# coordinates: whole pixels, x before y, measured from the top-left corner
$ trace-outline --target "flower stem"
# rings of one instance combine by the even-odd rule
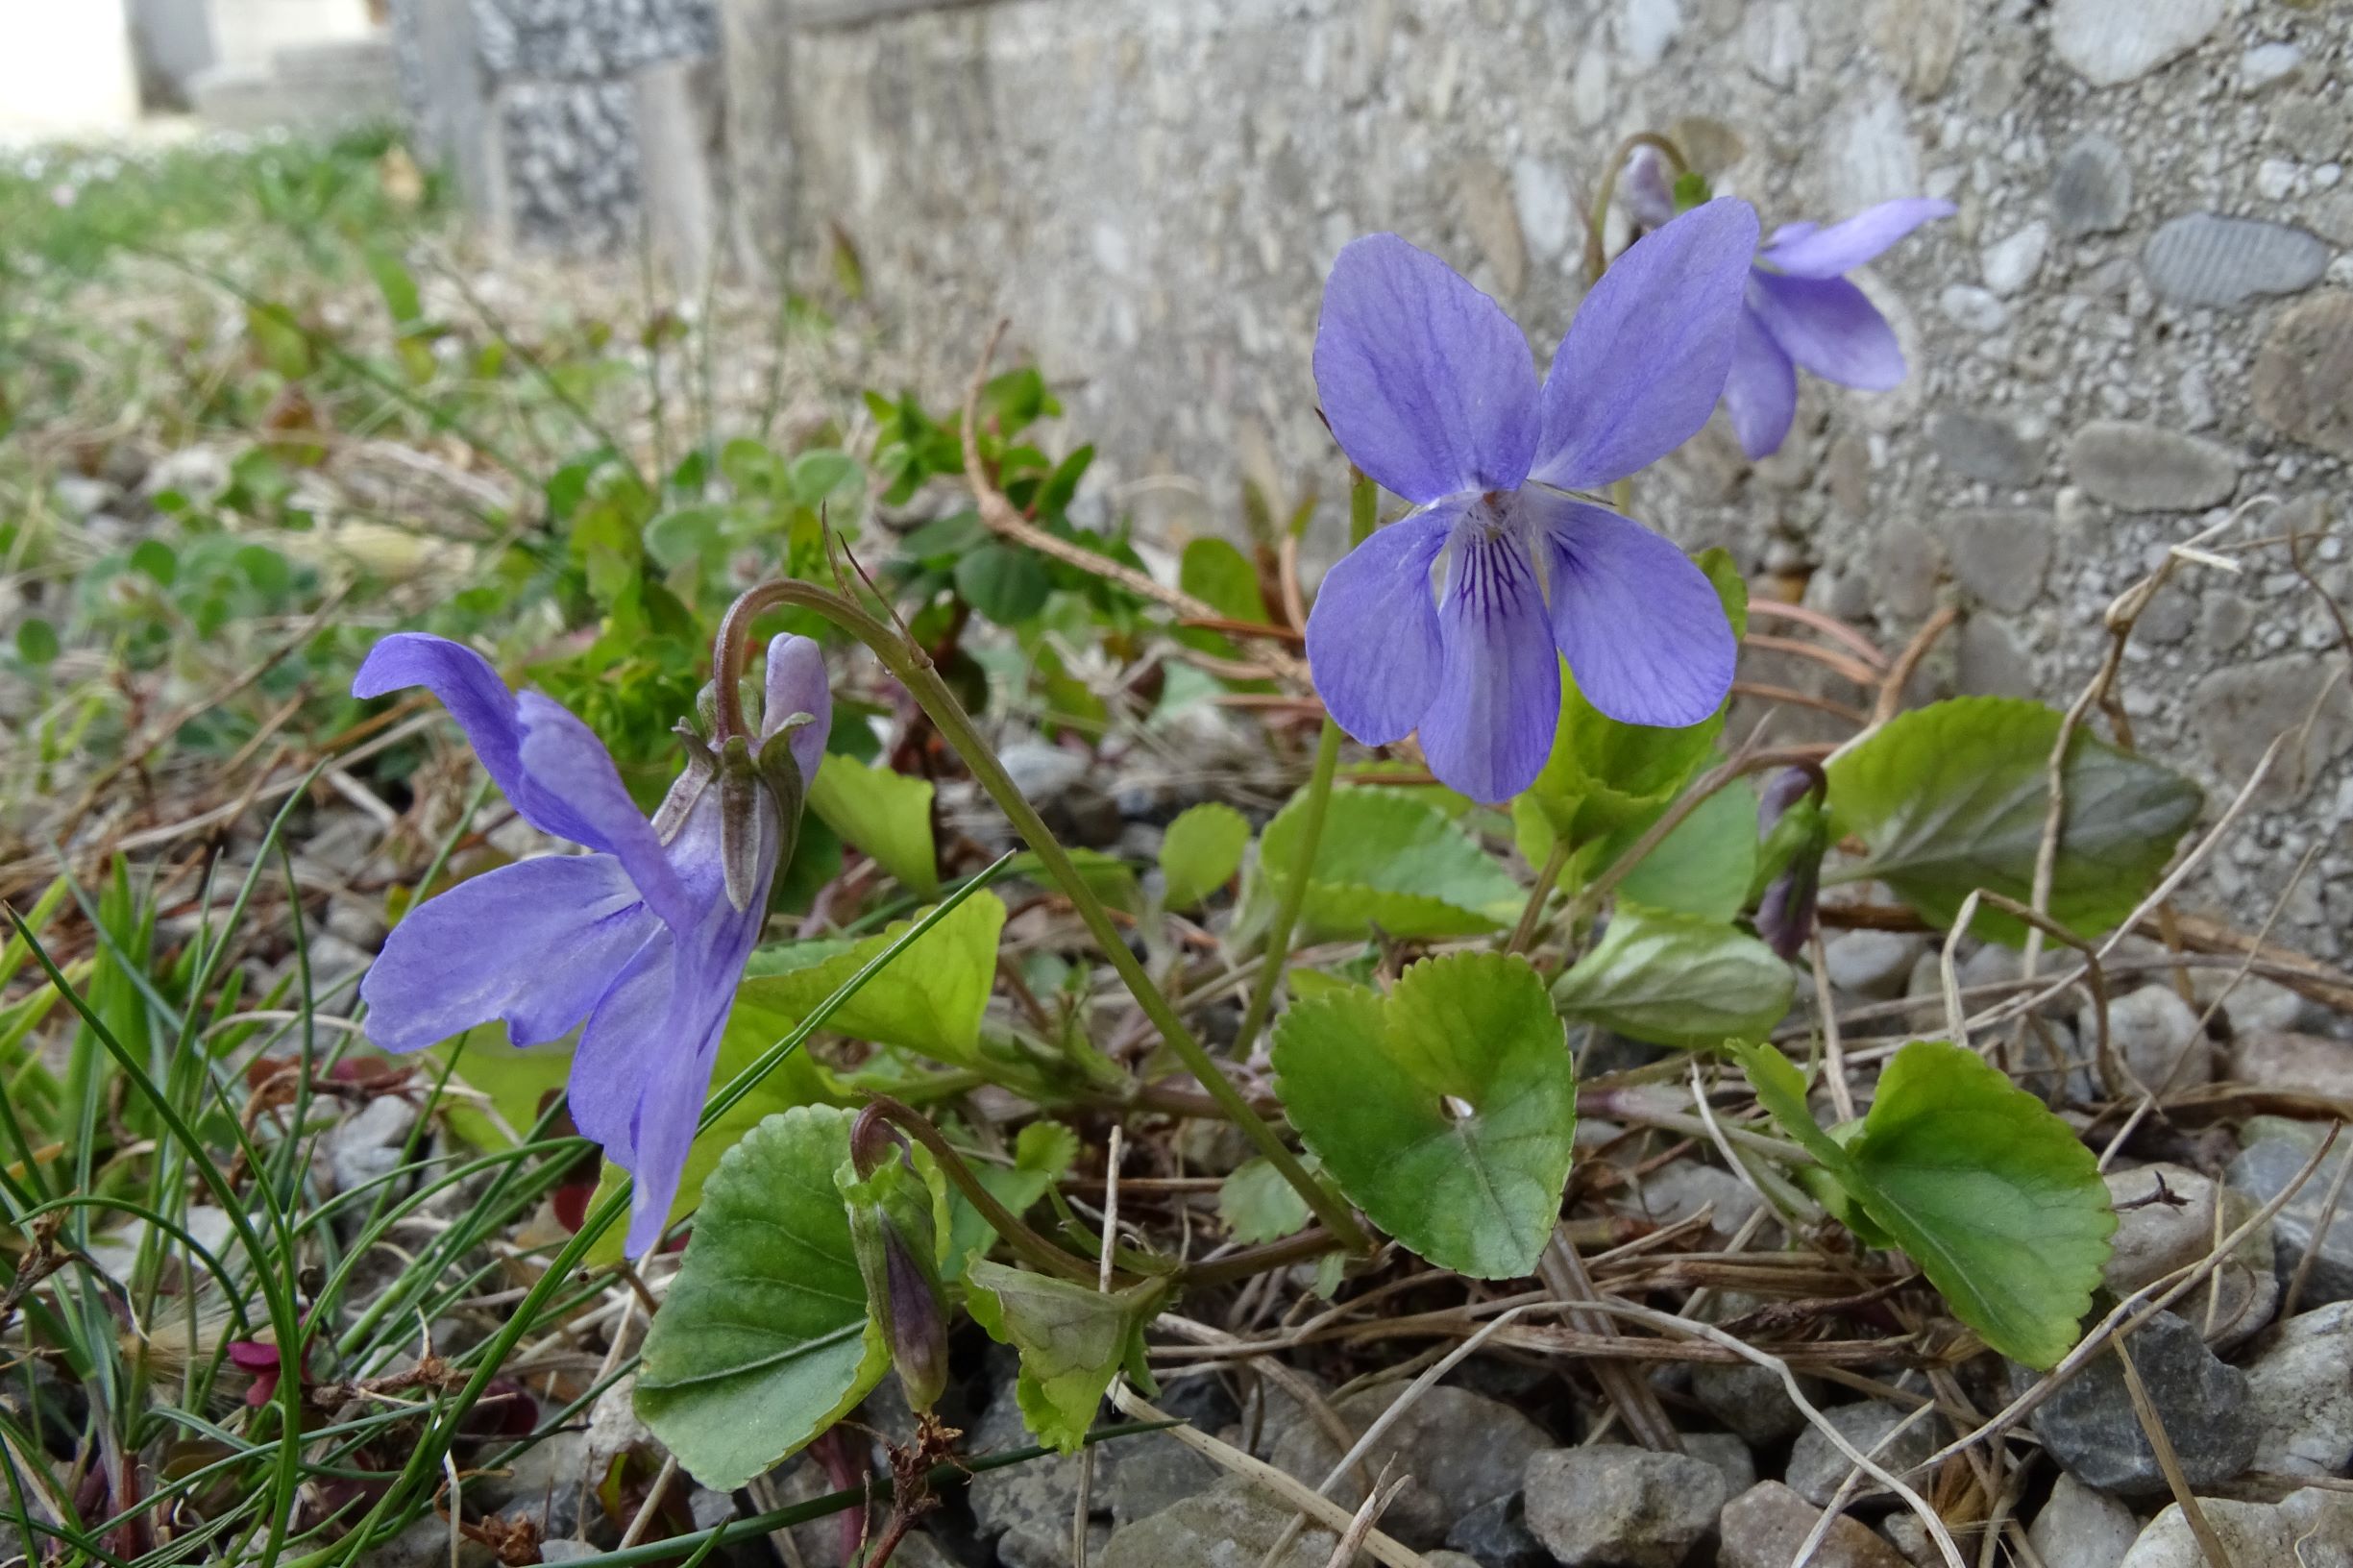
[[[1336,769],[1341,731],[1328,715],[1322,725],[1311,777],[1303,796],[1303,820],[1297,851],[1267,936],[1266,956],[1245,1010],[1235,1046],[1237,1053],[1249,1052],[1265,1021],[1287,957],[1319,844]],[[1352,465],[1350,499],[1351,550],[1361,545],[1377,525],[1378,486]]]
[[[753,588],[737,600],[723,622],[715,660],[721,734],[729,733],[733,689],[741,674],[750,626],[762,612],[787,604],[814,612],[866,644],[911,694],[1006,816],[1074,907],[1104,954],[1164,1040],[1235,1124],[1302,1197],[1326,1227],[1353,1251],[1369,1252],[1372,1243],[1347,1204],[1312,1179],[1274,1129],[1259,1115],[1176,1013],[1132,952],[1096,894],[1012,778],[923,652],[855,603],[817,585],[781,579]],[[731,719],[740,727],[740,710]]]
[[[1608,264],[1603,239],[1608,207],[1613,198],[1616,184],[1628,160],[1637,149],[1648,146],[1661,154],[1679,178],[1688,170],[1688,163],[1679,147],[1672,139],[1654,132],[1642,132],[1627,137],[1612,153],[1589,213],[1585,258],[1588,285],[1597,282]]]
[[[1266,954],[1234,1044],[1238,1054],[1251,1050],[1263,1024],[1282,976],[1317,852],[1337,763],[1341,731],[1328,716],[1322,725],[1312,771],[1302,796],[1303,812],[1298,846],[1287,874],[1266,940]]]
[[[1004,1207],[985,1187],[956,1150],[928,1119],[897,1099],[878,1094],[870,1102],[869,1108],[923,1144],[943,1171],[995,1232],[1031,1264],[1068,1280],[1091,1284],[1096,1278],[1096,1265],[1057,1247]]]

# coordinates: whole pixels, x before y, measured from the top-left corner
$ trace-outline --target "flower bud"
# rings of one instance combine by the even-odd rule
[[[1824,777],[1815,768],[1791,768],[1775,776],[1760,793],[1758,826],[1763,839],[1759,864],[1760,877],[1767,879],[1758,900],[1755,920],[1758,935],[1783,960],[1793,960],[1814,931],[1822,858],[1827,846],[1827,815],[1821,798]]]
[[[886,1121],[870,1110],[860,1117],[852,1133],[851,1159],[836,1175],[846,1205],[854,1255],[868,1294],[870,1314],[889,1351],[911,1408],[927,1411],[945,1389],[947,1375],[947,1311],[938,1270],[938,1230],[930,1186],[915,1170]]]

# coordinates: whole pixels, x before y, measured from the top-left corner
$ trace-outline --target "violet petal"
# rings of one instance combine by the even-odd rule
[[[1779,450],[1795,418],[1797,388],[1795,365],[1750,310],[1743,309],[1737,329],[1732,366],[1724,390],[1724,403],[1744,453],[1753,461]]]
[[[1824,279],[1836,277],[1868,262],[1924,223],[1951,215],[1956,209],[1950,202],[1926,198],[1906,198],[1881,203],[1838,223],[1794,234],[1786,228],[1777,232],[1759,257],[1779,272],[1795,278]]]
[[[1441,782],[1483,803],[1501,802],[1528,788],[1544,767],[1557,724],[1560,692],[1558,665],[1533,564],[1513,536],[1465,532],[1458,538],[1439,612],[1443,654],[1436,692],[1420,725],[1420,744],[1432,770]]]
[[[524,733],[519,752],[524,769],[540,790],[564,803],[618,859],[653,912],[675,926],[694,919],[693,909],[655,830],[623,785],[609,751],[587,725],[559,704],[538,693],[526,690],[516,700]]]
[[[1339,253],[1328,277],[1313,352],[1314,376],[1324,413],[1338,443],[1360,469],[1387,489],[1420,504],[1463,492],[1514,488],[1526,478],[1537,432],[1536,381],[1526,338],[1502,308],[1437,257],[1388,233],[1354,240]]]
[[[1694,724],[1713,713],[1728,692],[1737,661],[1737,643],[1713,582],[1679,547],[1630,519],[1589,503],[1531,491],[1522,498],[1545,505],[1551,552],[1552,631],[1586,699],[1603,713],[1623,723],[1673,727]]]
[[[771,641],[767,655],[764,691],[762,740],[772,737],[786,719],[797,713],[807,713],[815,722],[796,728],[787,743],[806,788],[813,783],[825,750],[832,716],[832,698],[821,647],[810,638],[782,633]]]
[[[1565,489],[1589,489],[1632,474],[1673,450],[1703,427],[1724,389],[1742,288],[1755,249],[1758,222],[1746,202],[1719,198],[1692,210],[1638,240],[1617,258],[1586,296],[1561,343],[1544,383],[1542,434],[1532,477]]]
[[[1761,326],[1796,364],[1824,379],[1862,390],[1888,390],[1900,384],[1906,373],[1905,360],[1893,329],[1857,286],[1847,280],[1782,277],[1759,271],[1752,275],[1749,303]]]
[[[1316,689],[1338,726],[1363,745],[1379,746],[1400,741],[1419,724],[1437,687],[1440,661],[1439,625],[1431,569],[1462,507],[1460,502],[1446,502],[1376,531],[1326,574],[1307,624],[1306,648]]]
[[[360,985],[369,1040],[387,1052],[407,1052],[432,1045],[478,1024],[503,1018],[514,1044],[531,1045],[558,1039],[580,1021],[609,988],[622,962],[642,943],[655,922],[629,878],[610,855],[550,856],[509,865],[471,878],[415,907],[394,927]]]
[[[352,687],[355,697],[373,698],[410,686],[423,686],[438,698],[458,724],[488,773],[522,818],[536,829],[598,851],[611,848],[590,821],[580,816],[561,795],[549,792],[528,774],[521,756],[525,726],[516,696],[484,657],[460,643],[422,633],[395,633],[379,640],[362,663]]]

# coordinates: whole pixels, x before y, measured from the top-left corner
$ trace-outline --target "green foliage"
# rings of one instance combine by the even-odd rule
[[[997,943],[1006,917],[1005,905],[993,892],[972,893],[908,947],[890,968],[837,1008],[826,1019],[826,1028],[846,1036],[907,1049],[948,1063],[969,1064],[979,1047],[981,1019],[994,981]],[[759,949],[751,959],[728,1026],[772,1041],[783,1037],[854,972],[884,951],[916,922],[912,918],[854,943],[824,941],[781,944]]]
[[[1841,870],[1841,880],[1879,879],[1937,924],[1950,926],[1969,892],[1981,887],[2027,903],[2049,808],[2048,775],[2063,716],[2044,704],[2018,698],[1973,697],[1941,702],[1902,715],[1831,761],[1829,796],[1835,834],[1860,836],[1870,848],[1863,860]],[[2063,777],[2065,809],[2047,910],[2054,919],[2087,936],[2102,935],[2127,917],[2150,889],[2201,807],[2201,792],[2186,777],[2078,731],[2071,741]],[[2015,944],[2023,940],[2023,923],[1989,910],[1975,920],[1977,934]]]
[[[1376,929],[1396,938],[1426,939],[1477,934],[1500,929],[1517,915],[1526,894],[1505,870],[1440,809],[1411,793],[1381,788],[1348,788],[1332,792],[1301,915],[1301,931],[1313,938],[1367,934]],[[1278,896],[1297,861],[1305,796],[1284,807],[1262,833],[1258,874]]]
[[[1479,1278],[1513,1278],[1532,1271],[1556,1220],[1571,1160],[1576,1081],[1563,1028],[1533,970],[1514,956],[1457,952],[1409,967],[1386,999],[1367,991],[1341,991],[1292,1006],[1278,1027],[1272,1047],[1278,1092],[1301,1137],[1347,1196],[1401,1242],[1433,1263]]]
[[[932,821],[933,785],[928,781],[866,763],[838,752],[828,752],[807,796],[807,806],[847,845],[868,854],[919,897],[936,896],[940,885]]]
[[[1271,1242],[1303,1230],[1311,1215],[1306,1200],[1271,1163],[1262,1157],[1248,1160],[1226,1177],[1218,1191],[1218,1212],[1234,1240],[1244,1243]]]
[[[1728,1038],[1760,1039],[1786,1016],[1795,989],[1790,968],[1764,943],[1724,922],[1665,910],[1645,909],[1621,898],[1601,940],[1558,979],[1552,993],[1562,1014],[1596,1023],[1633,1039],[1665,1045],[1713,1047]]]
[[[1603,715],[1582,695],[1564,663],[1562,706],[1552,750],[1535,783],[1514,802],[1514,816],[1523,836],[1523,850],[1539,865],[1555,840],[1566,837],[1574,848],[1617,834],[1637,834],[1656,819],[1706,761],[1722,733],[1723,710],[1695,724],[1678,729],[1628,724]],[[1717,587],[1736,631],[1746,632],[1746,586],[1726,551],[1711,549],[1696,559]],[[1551,835],[1532,853],[1529,845],[1539,825]]]
[[[1154,1279],[1107,1294],[1074,1283],[978,1260],[967,1267],[968,1307],[975,1320],[997,1341],[1017,1348],[1020,1357],[1016,1394],[1028,1430],[1039,1441],[1066,1454],[1078,1451],[1113,1377],[1122,1369],[1149,1390],[1153,1385],[1144,1359],[1143,1328],[1159,1311],[1167,1293],[1164,1283]]]
[[[1006,915],[1001,901],[986,891],[971,894],[921,935],[884,970],[828,1015],[825,1026],[837,1033],[953,1062],[971,1062],[977,1050],[981,1017],[993,982],[996,943]],[[840,986],[907,933],[919,915],[857,943],[811,942],[768,947],[755,951],[729,1016],[712,1076],[713,1087],[724,1085],[802,1023]],[[669,1217],[672,1224],[696,1211],[709,1175],[728,1150],[770,1115],[799,1105],[853,1103],[847,1088],[804,1050],[787,1057],[742,1099],[695,1138]],[[613,1263],[623,1257],[623,1237],[615,1230],[598,1241],[590,1261]],[[618,1189],[625,1174],[608,1164],[600,1179],[599,1199]]]
[[[765,1119],[718,1164],[678,1275],[646,1339],[635,1397],[637,1411],[696,1480],[718,1490],[733,1490],[797,1450],[851,1409],[881,1379],[890,1356],[870,1315],[836,1171],[848,1160],[850,1114],[830,1108],[803,1107]],[[947,1236],[944,1198],[937,1174],[918,1156],[936,1207],[937,1236]]]
[[[1249,824],[1239,812],[1219,802],[1206,801],[1185,809],[1166,827],[1160,857],[1167,905],[1173,909],[1191,909],[1228,882],[1238,871],[1252,832]]]
[[[1078,1136],[1061,1122],[1041,1119],[1024,1126],[1017,1137],[1013,1165],[979,1164],[975,1171],[984,1188],[1017,1218],[1023,1217],[1068,1170],[1079,1153]],[[978,1209],[959,1192],[950,1192],[951,1237],[944,1274],[950,1282],[959,1279],[971,1257],[984,1253],[998,1239]]]
[[[1888,1063],[1860,1129],[1843,1142],[1819,1130],[1806,1104],[1803,1080],[1793,1064],[1768,1045],[1731,1046],[1763,1103],[1893,1244],[1902,1248],[1945,1296],[1954,1311],[1995,1349],[2038,1370],[2051,1367],[2071,1349],[2108,1258],[2116,1221],[2096,1159],[2065,1122],[1973,1052],[1942,1041],[1909,1043]]]

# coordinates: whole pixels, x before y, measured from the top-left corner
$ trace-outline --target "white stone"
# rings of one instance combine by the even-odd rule
[[[1995,295],[2006,298],[2019,292],[2034,280],[2041,270],[2049,240],[2049,227],[2038,219],[2003,239],[1985,247],[1980,257],[1986,286]]]
[[[1642,71],[1657,65],[1681,31],[1682,19],[1679,0],[1625,0],[1619,27],[1619,43],[1632,64]]]
[[[2118,1568],[2140,1532],[2140,1522],[2124,1504],[2062,1473],[2028,1531],[2028,1540],[2047,1568]]]
[[[1566,251],[1577,227],[1576,202],[1556,159],[1522,157],[1514,161],[1510,175],[1513,198],[1525,242],[1537,259],[1552,259]]]
[[[1948,285],[1939,295],[1939,306],[1951,321],[1967,330],[1982,333],[1994,333],[2007,325],[2007,311],[1998,299],[1987,289],[1958,283]]]
[[[1608,113],[1610,79],[1607,52],[1600,49],[1585,49],[1580,55],[1571,83],[1570,99],[1572,110],[1581,128],[1591,129],[1600,125]]]
[[[2246,1366],[2251,1403],[2257,1413],[2260,1436],[2254,1468],[2278,1475],[2316,1478],[2341,1475],[2353,1458],[2353,1301],[2335,1303],[2288,1320],[2265,1344],[2259,1357]]]
[[[2256,91],[2294,73],[2302,62],[2302,51],[2292,43],[2275,41],[2256,45],[2247,49],[2242,57],[2240,75],[2243,90]]]
[[[1843,216],[1877,203],[1918,195],[1922,187],[1918,151],[1911,135],[1903,106],[1892,90],[1882,91],[1832,125],[1828,149],[1828,191],[1834,215]]]
[[[2222,18],[2229,0],[2056,0],[2051,16],[2051,43],[2063,61],[2096,86],[2114,86],[2135,80],[2200,43]]]
[[[1791,87],[1807,56],[1808,39],[1802,14],[1792,0],[1775,0],[1772,4],[1749,6],[1745,16],[1743,40],[1750,73],[1771,86],[1783,88]]]

